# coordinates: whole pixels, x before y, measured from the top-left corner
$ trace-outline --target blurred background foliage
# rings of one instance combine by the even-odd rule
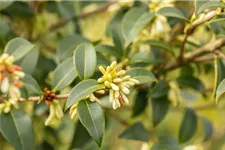
[[[116,111],[106,110],[106,130],[102,148],[98,148],[85,129],[79,121],[72,121],[66,113],[63,119],[61,125],[57,128],[44,127],[44,122],[48,114],[48,106],[43,103],[37,104],[26,102],[21,106],[32,118],[35,131],[36,145],[35,149],[40,150],[59,150],[72,149],[93,150],[97,149],[108,150],[114,149],[119,150],[149,150],[147,149],[160,150],[166,149],[173,150],[179,149],[190,150],[225,150],[225,121],[224,117],[225,113],[224,104],[222,100],[215,106],[212,98],[213,94],[214,80],[214,62],[210,61],[199,63],[190,64],[175,70],[168,72],[160,69],[163,63],[174,60],[174,56],[178,54],[180,45],[183,38],[183,30],[178,30],[179,27],[184,28],[184,23],[178,18],[158,16],[143,28],[127,51],[129,52],[130,65],[156,69],[161,75],[160,80],[151,91],[144,91],[134,90],[129,97],[131,104]],[[0,1],[0,53],[2,53],[5,46],[8,41],[16,37],[22,37],[37,45],[40,48],[28,55],[30,60],[34,60],[30,67],[34,69],[28,71],[37,80],[42,90],[45,86],[50,88],[50,82],[52,78],[52,71],[66,58],[71,55],[70,51],[74,49],[81,42],[89,41],[95,45],[97,51],[98,65],[102,65],[107,66],[115,57],[108,54],[102,54],[101,52],[110,47],[115,48],[119,50],[124,41],[119,39],[121,32],[113,29],[121,25],[121,21],[127,11],[134,7],[148,8],[152,12],[156,11],[163,7],[168,6],[179,8],[186,18],[191,19],[191,15],[194,9],[195,1],[32,1],[28,2],[22,1],[4,2]],[[225,14],[223,13],[206,24],[199,26],[193,34],[189,37],[185,50],[192,51],[201,46],[218,37],[224,37],[225,33]],[[199,116],[198,121],[198,126],[193,138],[189,142],[178,144],[178,135],[184,112],[183,106],[187,106],[193,108]],[[133,140],[126,140],[134,137],[126,134],[124,130],[129,126],[135,124],[131,130],[142,128],[142,124],[148,130],[150,142],[146,143]],[[153,120],[152,114],[152,110],[157,109],[157,105],[163,107],[158,100],[157,93],[159,97],[163,96],[170,101],[171,107],[158,110],[158,114],[163,113],[167,114],[163,120]],[[205,132],[200,117],[206,118],[213,124],[213,136],[208,140],[203,142]],[[162,41],[170,44],[167,46],[168,52],[157,46],[149,46],[148,40]],[[13,149],[0,134],[0,150],[6,150]],[[64,89],[59,93],[68,93],[75,84],[79,82],[79,78],[73,82],[71,87]],[[224,61],[218,60],[221,68],[220,73],[224,77]],[[140,132],[138,136],[147,133],[144,131]],[[151,98],[153,93],[157,97]],[[153,127],[155,122],[158,127]],[[103,103],[107,97],[102,99]],[[66,48],[67,53],[63,53]],[[121,133],[122,138],[118,138]],[[147,137],[142,137],[144,141]],[[169,109],[168,114],[165,110]],[[97,72],[95,76],[99,76]],[[141,126],[138,122],[142,122]]]

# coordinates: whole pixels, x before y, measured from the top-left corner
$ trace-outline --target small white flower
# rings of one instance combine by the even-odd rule
[[[9,89],[9,78],[5,77],[2,82],[1,87],[2,94],[3,93],[7,93]]]

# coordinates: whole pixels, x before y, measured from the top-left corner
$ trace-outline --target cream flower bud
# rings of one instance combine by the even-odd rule
[[[110,66],[112,69],[116,67],[117,63],[116,61],[113,61]]]
[[[119,107],[121,107],[121,105],[118,99],[114,100],[113,104],[113,108],[114,110],[118,108]]]
[[[14,61],[14,57],[13,56],[9,56],[5,61],[5,64],[8,65],[12,65]]]
[[[139,80],[137,80],[132,78],[129,80],[135,83],[135,84],[139,84],[140,83]]]
[[[109,102],[112,103],[113,103],[114,99],[114,91],[115,90],[111,89],[109,91]]]
[[[50,105],[50,114],[45,122],[45,126],[49,126],[54,119],[55,115],[54,106],[52,105]]]
[[[110,83],[107,81],[104,82],[104,83],[106,87],[110,88]]]
[[[0,106],[0,114],[3,110],[4,112],[5,104],[5,103],[1,103]]]
[[[2,93],[7,93],[9,89],[9,79],[8,78],[4,78],[1,85],[1,89]]]
[[[98,83],[101,83],[105,81],[103,78],[99,78],[98,81]]]
[[[106,71],[102,66],[99,66],[99,69],[103,75],[104,73],[105,75]]]
[[[109,73],[107,76],[108,81],[112,82],[112,77]]]
[[[130,75],[127,75],[123,77],[122,80],[125,81],[129,80],[131,77]]]
[[[19,88],[15,86],[12,84],[11,86],[10,84],[9,93],[9,94],[12,99],[16,99],[20,98],[21,94]]]
[[[119,83],[123,80],[121,78],[117,78],[112,81],[115,83]]]
[[[25,75],[25,73],[20,71],[14,71],[14,73],[13,74],[21,78],[23,78]]]
[[[124,95],[121,91],[121,95],[126,104],[129,104],[129,101],[125,94]]]
[[[57,102],[55,107],[57,108],[55,108],[56,114],[56,118],[59,119],[60,119],[64,116],[63,111],[58,101]]]
[[[94,92],[97,92],[95,93],[101,94],[105,94],[105,90],[99,90]]]
[[[119,89],[119,87],[113,83],[110,83],[110,87],[111,86],[113,90],[118,91]]]
[[[121,85],[121,89],[123,93],[128,94],[130,94],[130,90],[124,86]]]
[[[70,115],[70,117],[72,120],[76,120],[75,119],[77,115],[77,109],[76,109],[72,111]]]
[[[0,57],[0,63],[3,63],[5,60],[6,59],[10,56],[6,53],[5,53],[1,55],[3,56]]]
[[[119,91],[115,91],[115,99],[118,99],[120,94]]]
[[[95,96],[92,92],[90,95],[90,101],[95,102],[95,101],[100,104],[101,104],[101,101],[96,97]]]
[[[121,82],[123,83],[120,85],[126,86],[124,87],[130,88],[130,85],[125,82]]]
[[[115,74],[118,76],[121,76],[125,74],[127,72],[125,70],[121,70]]]

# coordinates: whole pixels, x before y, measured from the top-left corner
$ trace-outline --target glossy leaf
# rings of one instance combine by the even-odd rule
[[[96,80],[92,79],[88,79],[90,80],[86,80],[79,83],[73,88],[71,92],[69,97],[68,98],[66,105],[66,109],[70,108],[69,107],[83,99],[90,94],[97,90],[102,88],[103,87],[105,86],[101,84],[98,84]]]
[[[124,47],[124,42],[125,44],[124,38],[122,32],[121,26],[114,26],[112,29],[113,33],[112,31],[112,37],[115,47],[115,48],[118,52],[121,57],[123,55]]]
[[[35,46],[26,40],[21,38],[15,38],[8,42],[4,50],[4,52],[9,54],[13,56],[14,56],[14,60],[16,61],[22,58],[23,57],[29,52],[35,48]]]
[[[122,21],[122,31],[125,41],[125,46],[127,46],[131,43],[130,42],[134,40],[144,26],[152,20],[154,20],[153,19],[155,15],[154,13],[150,13],[146,10],[140,7],[135,7],[131,9],[130,9],[125,15]]]
[[[218,71],[217,77],[217,81],[216,85],[218,86],[223,79],[225,79],[225,63],[223,62],[224,61],[218,58],[217,59],[216,61],[217,65],[216,63],[217,67],[217,73]]]
[[[0,11],[6,8],[12,4],[14,2],[12,1],[0,1]]]
[[[157,80],[153,73],[150,71],[143,68],[133,68],[129,70],[128,70],[125,75],[129,75],[133,78],[139,80],[140,84],[146,83],[149,82],[153,82],[157,81]]]
[[[32,75],[36,67],[38,61],[39,55],[39,48],[37,47],[36,46],[33,50],[28,53],[27,54],[21,61],[20,65],[23,69],[23,73],[24,72],[31,75],[31,73]]]
[[[160,81],[156,84],[154,86],[151,90],[151,98],[155,99],[158,98],[163,97],[167,95],[170,87],[169,87],[168,83],[162,80]]]
[[[211,1],[207,2],[201,5],[197,11],[196,9],[196,17],[198,15],[203,11],[207,9],[219,7],[223,7],[224,9],[225,5],[225,4],[221,2],[215,1]]]
[[[149,64],[153,62],[154,61],[154,57],[153,53],[147,52],[139,52],[135,54],[131,57],[130,62],[131,64],[140,63],[144,63]]]
[[[119,138],[121,138],[133,140],[147,142],[149,141],[149,137],[148,133],[144,127],[142,123],[138,122],[125,129],[119,136]]]
[[[174,7],[164,7],[162,8],[157,11],[157,14],[166,16],[167,17],[172,17],[181,19],[189,22],[189,21],[179,9]]]
[[[220,97],[224,94],[225,90],[225,79],[223,79],[218,86],[216,93],[216,101],[218,101]]]
[[[95,48],[97,52],[99,52],[111,55],[115,56],[115,57],[120,59],[122,55],[121,54],[118,50],[111,46],[107,45],[97,45]]]
[[[139,91],[136,96],[135,101],[135,102],[132,109],[133,109],[132,113],[132,117],[136,117],[137,116],[143,112],[144,112],[146,108],[148,105],[148,99],[147,92],[143,92]]]
[[[79,120],[78,120],[76,124],[76,126],[73,138],[71,147],[70,148],[70,149],[74,149],[78,148],[82,149],[84,145],[88,143],[91,139],[91,138],[88,132],[85,128],[81,123]]]
[[[88,99],[80,102],[78,106],[78,115],[80,120],[82,124],[87,130],[91,136],[95,141],[98,145],[100,148],[102,143],[105,127],[105,120],[103,112],[101,107],[98,103],[94,102],[92,102]]]
[[[67,20],[72,19],[75,15],[75,10],[72,2],[68,1],[61,1],[57,3],[57,7],[59,12],[61,16]]]
[[[78,45],[82,43],[88,42],[89,41],[85,39],[79,35],[75,34],[76,35],[72,35],[64,37],[59,43],[59,44],[57,48],[57,56],[59,57],[60,61],[64,60],[69,57],[71,57],[71,56]]]
[[[169,107],[169,101],[167,97],[168,96],[163,96],[165,97],[153,98],[152,97],[151,103],[152,101],[151,105],[152,103],[152,116],[153,126],[156,127],[165,117],[168,111]]]
[[[38,83],[37,82],[33,77],[28,74],[26,74],[24,78],[22,80],[26,89],[27,89],[28,93],[32,93],[41,95],[41,93],[42,93]]]
[[[77,76],[77,74],[75,70],[75,68],[73,64],[73,58],[70,58],[66,60],[58,66],[55,70],[53,74],[52,85],[53,89],[57,91],[62,89],[69,85]]]
[[[34,134],[32,122],[30,117],[24,112],[20,110],[14,110],[7,114],[1,113],[0,116],[0,130],[2,134],[9,143],[17,150],[30,150],[34,149],[35,142],[34,138]]]
[[[86,43],[82,43],[84,44],[81,44],[75,49],[73,57],[73,62],[76,68],[76,71],[79,77],[83,80],[90,78],[94,73],[95,72],[95,68],[97,63],[96,57],[96,53],[94,48],[92,44]]]
[[[154,143],[151,149],[152,150],[181,150],[181,147],[176,139],[170,136],[160,136],[158,141]]]
[[[204,141],[207,141],[212,137],[213,133],[213,125],[211,121],[204,117],[201,118],[203,124],[204,134]]]
[[[193,89],[195,90],[199,90],[197,91],[203,92],[205,91],[205,87],[201,80],[193,76],[187,76],[183,77],[179,77],[177,80],[178,84],[179,84],[184,87],[188,87]]]
[[[179,133],[179,139],[180,143],[186,142],[187,141],[191,139],[194,135],[197,128],[197,116],[196,114],[192,109],[188,108],[185,111],[185,112],[182,122],[180,126]]]

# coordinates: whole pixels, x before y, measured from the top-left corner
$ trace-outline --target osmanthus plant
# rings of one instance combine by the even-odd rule
[[[117,137],[141,142],[141,146],[128,147],[124,144],[119,146],[125,149],[180,150],[198,149],[221,148],[224,137],[217,135],[218,132],[224,134],[224,120],[217,116],[224,106],[222,102],[225,90],[225,67],[224,63],[225,57],[224,51],[225,43],[225,5],[224,1],[194,1],[190,2],[164,1],[125,2],[110,1],[93,11],[86,13],[74,14],[78,11],[89,7],[89,3],[80,5],[76,2],[61,1],[53,2],[34,1],[30,3],[26,2],[0,2],[0,13],[3,21],[9,21],[20,29],[13,34],[7,31],[10,27],[4,22],[0,24],[0,28],[4,28],[7,32],[0,32],[0,43],[3,50],[0,56],[0,131],[4,139],[0,137],[2,141],[6,140],[15,150],[50,149],[98,149],[96,145],[102,149],[119,149],[111,138]],[[94,30],[94,24],[99,21],[95,17],[113,11],[113,15],[109,14],[108,24],[105,35],[94,41],[100,32]],[[72,23],[76,34],[67,34],[65,26]],[[89,21],[92,20],[91,32],[98,32],[94,37],[88,32]],[[24,32],[22,27],[30,22],[28,17],[32,17],[32,24]],[[24,12],[19,11],[18,7],[24,7]],[[49,22],[49,18],[53,19],[53,23]],[[61,27],[63,31],[56,31]],[[100,16],[100,21],[105,20]],[[115,120],[121,125],[116,125]],[[3,146],[3,150],[9,147]],[[124,128],[120,129],[123,124]]]

